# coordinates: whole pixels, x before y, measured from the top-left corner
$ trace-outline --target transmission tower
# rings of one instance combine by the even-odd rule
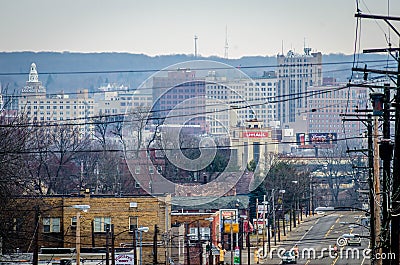
[[[228,42],[228,38],[227,25],[226,28],[225,41],[224,54],[224,58],[227,59],[228,59],[228,47],[229,49]]]

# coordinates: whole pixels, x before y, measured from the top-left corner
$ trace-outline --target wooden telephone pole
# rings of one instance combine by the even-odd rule
[[[382,194],[382,229],[375,227],[375,231],[379,233],[378,237],[383,240],[378,246],[379,252],[388,255],[393,252],[394,258],[382,260],[384,265],[399,265],[400,243],[400,152],[400,65],[399,54],[400,48],[394,48],[390,47],[383,49],[372,49],[362,51],[366,53],[387,52],[391,54],[398,64],[397,71],[380,70],[376,70],[357,68],[353,68],[354,71],[359,71],[367,74],[368,72],[382,74],[389,76],[394,76],[398,78],[391,78],[396,85],[395,108],[395,130],[394,149],[393,170],[390,169],[393,151],[390,136],[390,86],[385,86],[384,112],[383,117],[384,122],[383,127],[383,138],[381,146],[383,164],[382,187],[382,193],[376,193],[376,186],[375,189],[375,198],[369,199],[378,199],[378,194]],[[400,37],[400,33],[391,23],[391,21],[400,21],[400,17],[369,15],[358,13],[354,17],[370,19],[381,20],[387,23],[390,28]],[[392,189],[390,192],[389,185],[390,181],[392,184]],[[378,221],[380,215],[375,215]],[[395,57],[390,53],[396,52]],[[374,178],[380,179],[379,175]]]

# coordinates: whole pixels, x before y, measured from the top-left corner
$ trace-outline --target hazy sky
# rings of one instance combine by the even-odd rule
[[[228,58],[257,55],[275,55],[283,50],[293,49],[297,52],[301,52],[305,43],[314,50],[324,53],[340,53],[351,54],[354,50],[356,26],[356,0],[140,0],[0,0],[0,51],[59,51],[82,52],[118,52],[141,53],[149,55],[180,54],[194,54],[194,35],[198,36],[198,53],[203,56],[224,56],[225,36],[225,28],[228,28]],[[385,34],[389,38],[387,25],[382,22],[362,19],[361,48],[381,48],[387,45]],[[388,4],[391,16],[400,16],[400,0],[359,0],[359,6],[364,14],[388,15]],[[399,41],[393,32],[389,34],[392,42],[396,47]],[[393,23],[400,29],[400,22]]]

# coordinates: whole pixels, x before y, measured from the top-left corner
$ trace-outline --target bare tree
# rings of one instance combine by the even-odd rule
[[[352,179],[353,171],[352,166],[352,162],[347,155],[345,151],[346,149],[344,145],[337,144],[330,147],[332,148],[320,149],[318,160],[319,169],[319,173],[322,178],[325,179],[328,185],[331,197],[331,201],[334,206],[339,206],[339,194],[341,190],[341,185],[346,182]]]
[[[14,198],[23,194],[34,194],[34,186],[28,174],[26,174],[24,161],[27,155],[34,151],[31,145],[32,141],[32,134],[35,132],[36,128],[30,124],[25,115],[15,115],[15,113],[1,110],[0,117],[0,209],[0,239],[3,243],[3,252],[10,252],[17,240],[28,242],[29,239],[21,237],[16,230],[20,228],[25,229],[26,223],[21,222],[24,212],[18,211],[19,207],[15,202]]]
[[[88,139],[79,132],[80,127],[76,125],[67,125],[61,124],[57,126],[44,127],[35,133],[36,138],[32,145],[36,150],[25,161],[30,175],[35,182],[35,187],[43,194],[57,194],[71,192],[71,190],[76,190],[79,185],[79,161],[76,161],[78,154],[84,150],[88,145]]]
[[[31,182],[24,173],[24,158],[26,154],[32,151],[30,144],[32,140],[32,132],[36,130],[29,125],[25,115],[12,116],[8,116],[4,110],[0,116],[0,191],[0,195],[3,202],[13,194],[18,194],[30,192],[32,189]]]
[[[125,149],[127,155],[131,158],[138,158],[140,151],[147,147],[146,140],[144,134],[146,126],[150,126],[149,121],[150,118],[149,113],[150,109],[147,107],[138,107],[130,110],[128,115],[126,115],[124,121],[122,130],[120,132],[116,131],[116,133],[122,133],[120,136],[124,144],[129,149]]]

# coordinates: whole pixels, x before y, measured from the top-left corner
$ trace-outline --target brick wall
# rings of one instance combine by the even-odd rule
[[[158,253],[164,253],[164,249],[161,248],[162,234],[170,229],[171,220],[170,215],[171,211],[170,196],[159,196],[161,197],[145,196],[108,197],[102,196],[58,197],[30,198],[22,198],[18,200],[20,205],[24,205],[28,210],[28,214],[19,217],[29,219],[29,227],[24,230],[26,234],[24,238],[32,238],[35,222],[32,213],[35,205],[40,205],[40,217],[38,229],[39,233],[39,247],[56,247],[75,248],[76,244],[76,225],[70,221],[77,215],[78,209],[71,207],[74,205],[90,205],[90,209],[86,212],[80,211],[80,226],[81,248],[105,248],[106,244],[106,232],[94,232],[94,218],[111,218],[111,222],[114,226],[115,243],[115,247],[121,247],[123,246],[132,247],[133,235],[130,231],[129,222],[130,217],[137,217],[138,226],[148,227],[149,231],[143,234],[143,264],[151,264],[153,260],[153,240],[156,224],[159,232],[157,237],[159,242]],[[60,218],[60,232],[50,232],[44,231],[43,222],[44,218]],[[158,262],[164,262],[164,255],[158,255]],[[26,246],[21,244],[20,249],[25,251]],[[139,246],[139,239],[136,244]]]

